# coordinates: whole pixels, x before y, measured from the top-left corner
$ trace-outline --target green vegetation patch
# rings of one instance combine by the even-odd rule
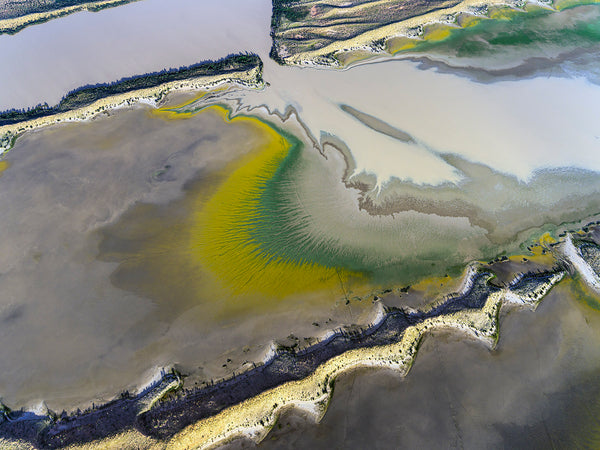
[[[589,14],[584,14],[560,20],[562,13],[544,9],[514,14],[510,20],[483,19],[471,27],[454,29],[445,40],[438,41],[417,41],[415,46],[400,52],[429,52],[454,55],[458,57],[472,57],[492,55],[502,51],[529,48],[536,48],[549,45],[563,47],[589,47],[600,43],[600,6],[585,6],[590,9]]]

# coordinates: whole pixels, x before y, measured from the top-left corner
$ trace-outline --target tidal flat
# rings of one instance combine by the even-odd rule
[[[392,219],[357,210],[359,191],[348,190],[342,181],[345,159],[337,152],[327,153],[328,159],[283,130],[256,118],[240,116],[232,119],[224,107],[208,107],[190,115],[193,99],[182,106],[168,105],[157,111],[146,106],[110,113],[86,123],[64,124],[22,136],[5,161],[10,165],[1,178],[6,194],[6,223],[0,228],[15,250],[4,253],[3,291],[16,300],[4,310],[8,326],[2,329],[19,348],[4,347],[8,381],[14,404],[28,404],[41,397],[52,410],[85,406],[91,397],[99,402],[124,389],[133,389],[140,375],[174,363],[188,375],[188,382],[201,382],[240,370],[246,361],[260,360],[272,339],[296,336],[310,344],[318,326],[328,329],[347,323],[368,323],[371,304],[369,292],[430,276],[481,257],[493,257],[500,252],[477,226],[472,228],[467,220],[413,212]],[[327,218],[351,216],[354,226],[344,240],[343,222],[329,226],[336,231],[337,243],[327,236]],[[269,188],[267,168],[274,159],[278,183]],[[448,240],[462,229],[468,236],[460,246]],[[270,240],[260,227],[265,227],[285,240]],[[228,222],[228,216],[237,217],[236,207],[248,217]],[[33,276],[47,282],[31,286],[26,280]],[[242,257],[244,245],[250,245],[248,264]],[[415,233],[422,229],[421,245],[414,245]],[[282,291],[281,286],[293,281],[294,290]],[[242,238],[249,224],[253,239]],[[29,301],[17,301],[25,288]],[[307,284],[297,284],[299,274],[306,276]],[[43,222],[26,217],[43,213]],[[69,322],[68,333],[55,332]],[[31,253],[21,254],[19,248],[32,248]],[[258,182],[258,192],[246,187]],[[37,355],[28,362],[20,355]],[[268,199],[266,206],[252,198]],[[402,235],[412,222],[413,232]],[[44,371],[35,371],[45,359]],[[17,376],[29,372],[28,380]],[[141,133],[132,136],[132,126]]]
[[[314,322],[327,319],[331,327],[359,319],[369,306],[336,307],[340,297],[339,280],[319,295],[304,292],[283,302],[273,287],[270,299],[252,292],[240,297],[216,287],[194,253],[192,232],[200,233],[193,216],[225,178],[223,171],[233,160],[260,151],[270,138],[248,120],[227,124],[221,112],[210,110],[183,120],[165,119],[146,106],[101,115],[90,122],[65,124],[25,134],[3,161],[2,200],[5,209],[0,230],[5,245],[2,261],[4,336],[19,345],[3,347],[3,401],[30,406],[42,400],[53,409],[70,409],[109,399],[116,393],[139,385],[145,374],[152,375],[156,367],[170,366],[178,360],[186,371],[200,379],[224,376],[248,359],[260,360],[273,338],[284,338],[290,334],[309,337],[315,332]],[[232,360],[228,367],[221,367],[226,359]],[[28,283],[32,276],[41,283]],[[23,351],[32,358],[22,359]]]
[[[404,52],[435,51],[440,47],[462,57],[472,55],[481,56],[493,48],[494,57],[486,61],[491,67],[506,64],[538,43],[550,44],[552,50],[574,44],[570,37],[579,42],[590,41],[597,44],[598,38],[593,26],[580,28],[562,19],[571,15],[568,10],[576,6],[595,4],[595,0],[570,2],[557,0],[545,2],[529,1],[492,0],[485,2],[467,0],[455,1],[404,2],[360,0],[349,3],[325,2],[306,0],[291,2],[275,0],[271,27],[273,40],[270,57],[282,64],[343,68],[369,58]],[[540,16],[551,16],[552,28],[540,29]],[[496,50],[505,46],[512,46],[511,56]],[[532,56],[537,57],[540,53],[533,51]],[[565,14],[552,14],[567,10]],[[487,40],[491,32],[493,39]],[[541,59],[549,57],[547,52]],[[493,36],[499,29],[500,35]],[[557,37],[563,33],[562,40]]]
[[[462,270],[475,260],[498,274],[490,289],[504,289],[524,265],[533,271],[554,270],[551,243],[597,219],[600,185],[598,149],[600,89],[595,83],[597,7],[588,6],[534,19],[520,31],[537,26],[539,41],[516,47],[502,38],[502,26],[491,24],[464,39],[495,41],[484,55],[453,55],[452,33],[437,35],[438,48],[358,63],[343,72],[280,66],[269,59],[268,14],[269,2],[226,2],[201,11],[189,1],[174,0],[167,12],[158,0],[146,0],[95,15],[75,15],[21,32],[10,43],[0,37],[0,48],[31,57],[15,59],[15,70],[0,72],[0,78],[17,87],[1,97],[0,103],[20,107],[60,95],[83,84],[192,62],[238,50],[256,51],[264,61],[266,86],[258,91],[234,87],[205,94],[177,93],[156,109],[146,105],[106,112],[84,122],[49,127],[22,135],[0,163],[0,241],[1,331],[0,393],[4,404],[46,417],[58,444],[64,423],[47,410],[73,412],[117,398],[126,401],[166,367],[183,376],[184,389],[163,397],[165,411],[185,393],[246,370],[284,348],[302,351],[346,324],[354,332],[373,322],[379,298],[412,314],[460,288]],[[574,271],[541,305],[538,313],[502,310],[498,348],[439,332],[426,336],[412,372],[406,377],[368,372],[341,375],[330,408],[319,426],[309,425],[296,412],[282,418],[262,445],[360,446],[379,435],[382,448],[398,439],[410,447],[425,442],[469,447],[576,442],[593,447],[595,428],[587,411],[596,392],[597,298]],[[115,49],[110,38],[92,41],[99,53],[82,52],[72,34],[90,25],[99,29],[122,21],[130,26],[118,28],[129,45]],[[165,441],[127,433],[101,445],[160,448]],[[45,82],[34,69],[45,66],[44,48],[59,43],[63,64],[50,65]],[[173,31],[159,36],[148,26],[164,14]],[[503,51],[497,68],[483,74],[484,61]],[[572,39],[557,44],[549,32],[553,26]],[[572,411],[573,420],[561,420],[561,408]],[[536,52],[545,55],[533,63],[526,58]],[[249,430],[260,439],[265,425]],[[587,53],[572,54],[585,40]],[[314,403],[298,402],[314,413]],[[593,260],[593,247],[581,252]],[[514,387],[520,396],[506,398]],[[353,391],[354,381],[366,394]],[[25,72],[29,83],[17,82]]]
[[[150,345],[169,328],[164,324],[145,320],[155,308],[150,300],[114,288],[109,280],[117,265],[96,261],[99,241],[98,228],[117,219],[137,201],[163,204],[179,197],[184,183],[208,167],[219,167],[223,162],[248,148],[238,146],[241,141],[250,146],[258,143],[254,134],[243,126],[229,132],[220,132],[225,125],[221,118],[208,113],[185,122],[170,122],[149,118],[149,108],[142,107],[84,124],[63,125],[24,136],[6,159],[11,167],[2,174],[4,215],[0,232],[5,243],[12,242],[14,246],[5,245],[2,258],[3,313],[7,321],[1,333],[17,346],[2,348],[5,371],[3,391],[5,401],[27,404],[36,399],[44,399],[56,409],[69,408],[122,390],[161,361],[139,354],[141,365],[126,377],[127,366],[136,359],[131,350]],[[32,356],[25,360],[18,355],[23,352]],[[55,392],[54,400],[47,397],[47,392]],[[41,283],[27,283],[32,276]],[[140,130],[140,134],[131,134],[132,129]],[[48,378],[49,370],[56,375]]]
[[[425,338],[409,375],[402,379],[393,372],[365,370],[347,375],[340,379],[327,413],[318,426],[309,418],[295,411],[282,417],[269,436],[260,444],[258,448],[328,448],[339,446],[347,448],[434,447],[469,448],[549,448],[594,448],[598,447],[599,364],[598,343],[600,326],[597,313],[575,298],[570,291],[559,286],[542,303],[535,312],[507,311],[501,315],[501,333],[497,348],[491,352],[479,343],[463,340],[452,334],[440,333]],[[247,441],[238,441],[225,448],[254,448],[254,444]]]

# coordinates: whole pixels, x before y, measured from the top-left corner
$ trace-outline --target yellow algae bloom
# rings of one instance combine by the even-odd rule
[[[474,14],[462,13],[457,18],[457,22],[461,28],[469,28],[479,24],[482,20],[487,19],[487,17],[472,15]]]
[[[351,64],[371,58],[374,56],[373,52],[366,50],[354,50],[350,51],[344,51],[336,53],[335,57],[343,68]]]
[[[516,16],[523,13],[525,11],[514,9],[515,8],[500,6],[502,7],[491,8],[489,14],[489,18],[497,20],[511,20]]]
[[[411,288],[417,291],[423,292],[426,297],[435,297],[458,291],[463,280],[461,277],[451,277],[447,275],[442,277],[440,276],[425,277],[412,285]]]
[[[424,34],[424,39],[429,42],[436,42],[441,41],[447,39],[451,35],[454,30],[459,29],[457,26],[453,26],[440,24],[435,24],[425,27]]]
[[[265,184],[276,172],[295,144],[269,125],[256,118],[242,116],[230,118],[228,110],[219,106],[210,106],[212,110],[219,112],[226,121],[250,123],[259,129],[263,143],[260,147],[227,166],[225,180],[210,199],[196,208],[192,219],[193,229],[190,235],[190,250],[197,263],[209,269],[230,293],[234,295],[258,293],[280,298],[290,295],[325,289],[340,289],[349,276],[349,272],[333,267],[327,267],[308,260],[299,262],[286,256],[285,243],[280,254],[273,254],[262,250],[259,242],[253,237],[252,232],[259,215],[265,213],[259,203]]]
[[[546,232],[540,237],[539,242],[541,245],[545,246],[556,243],[558,241],[548,232]]]
[[[417,39],[401,36],[388,39],[386,42],[387,51],[391,54],[407,50],[414,49],[418,44],[422,43],[422,39]]]
[[[165,120],[170,120],[187,119],[206,109],[193,108],[193,105],[198,101],[207,95],[218,92],[227,91],[227,86],[201,92],[191,98],[186,100],[181,103],[174,105],[169,105],[150,110],[150,114]],[[192,108],[187,109],[188,105]],[[225,119],[227,120],[227,115],[225,115]]]
[[[293,176],[303,174],[280,175],[291,167],[290,162],[301,155],[301,143],[291,135],[258,118],[245,116],[231,117],[229,110],[221,106],[198,107],[190,104],[183,107],[181,115],[177,109],[159,111],[158,117],[169,119],[185,118],[205,112],[216,115],[229,125],[243,128],[244,141],[240,141],[236,159],[220,162],[191,184],[183,197],[167,207],[139,204],[118,223],[103,232],[106,240],[101,252],[101,259],[121,262],[114,279],[120,287],[136,291],[168,304],[176,302],[179,308],[192,308],[200,304],[207,314],[227,315],[281,306],[283,300],[304,305],[330,303],[348,296],[364,285],[364,277],[333,262],[322,261],[310,251],[311,230],[305,225],[312,220],[299,198],[272,192],[283,186],[294,186]],[[124,250],[112,248],[110,242],[121,239],[130,243]],[[291,229],[301,230],[300,237],[291,238],[287,230],[291,222]],[[148,276],[142,285],[136,281],[140,272]]]
[[[0,162],[0,177],[4,171],[9,168],[10,164],[9,165],[8,161],[2,160]]]

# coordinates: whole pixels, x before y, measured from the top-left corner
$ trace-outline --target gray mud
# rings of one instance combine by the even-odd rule
[[[114,287],[111,278],[117,264],[96,260],[100,238],[96,230],[112,221],[137,202],[167,203],[181,196],[186,182],[207,170],[217,168],[247,149],[241,142],[252,143],[252,135],[246,127],[227,127],[221,117],[209,112],[186,121],[168,122],[148,117],[149,109],[145,107],[114,113],[114,117],[101,117],[89,123],[57,126],[23,136],[5,159],[11,164],[0,179],[0,239],[3,243],[0,259],[0,290],[2,294],[0,339],[11,344],[0,346],[0,391],[5,402],[15,405],[28,405],[44,399],[52,409],[69,408],[111,396],[138,383],[142,375],[157,365],[170,364],[179,360],[171,351],[184,337],[169,336],[170,322],[156,314],[156,305],[149,299]]]
[[[456,335],[439,333],[425,338],[411,372],[403,380],[392,372],[364,370],[343,376],[336,384],[335,394],[323,421],[316,425],[297,411],[283,416],[272,432],[258,448],[468,448],[598,448],[598,413],[600,409],[600,345],[600,315],[572,299],[559,285],[542,303],[535,312],[504,312],[501,317],[501,336],[497,348],[491,351],[480,343],[462,339]],[[226,448],[253,448],[249,441],[239,441]]]

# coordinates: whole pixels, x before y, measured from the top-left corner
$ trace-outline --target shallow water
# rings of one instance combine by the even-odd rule
[[[3,334],[6,344],[0,351],[4,362],[1,391],[7,404],[31,404],[43,398],[53,410],[87,405],[90,400],[106,400],[122,390],[134,388],[153,367],[174,364],[191,376],[190,382],[222,376],[240,367],[245,360],[259,360],[272,338],[284,338],[291,333],[301,338],[314,336],[341,323],[366,323],[371,307],[370,297],[360,302],[352,296],[365,294],[364,282],[327,285],[313,291],[282,294],[281,289],[264,288],[267,271],[259,265],[254,272],[240,274],[264,280],[262,284],[240,291],[218,280],[222,267],[236,268],[235,254],[220,267],[218,255],[198,255],[194,243],[211,241],[213,234],[195,218],[229,177],[231,161],[262,153],[266,137],[253,121],[224,122],[222,115],[212,108],[184,120],[166,120],[145,106],[96,119],[90,123],[55,126],[24,136],[7,156],[8,167],[0,179],[2,215],[0,219],[0,238],[6,243],[0,261],[1,273]],[[461,267],[490,245],[479,227],[471,227],[467,218],[410,212],[394,217],[373,217],[357,208],[357,191],[347,190],[341,181],[344,163],[339,153],[329,150],[327,161],[309,146],[302,148],[298,165],[277,185],[286,188],[274,197],[288,206],[291,216],[280,215],[277,205],[260,213],[265,224],[255,224],[256,239],[272,254],[373,274],[389,265],[396,270],[386,282],[410,283],[422,275],[435,274],[449,264]],[[296,265],[279,274],[278,283],[296,283]],[[282,227],[286,241],[265,240],[264,232]],[[217,215],[231,210],[231,203],[217,203]],[[239,222],[222,229],[235,235]],[[294,240],[285,229],[303,230]],[[309,252],[303,243],[307,238],[316,241]],[[295,217],[305,217],[306,226],[298,228]],[[221,219],[212,221],[215,227],[223,224]],[[212,259],[218,267],[206,266]],[[452,239],[462,234],[469,239]]]
[[[191,381],[222,376],[239,367],[246,360],[260,360],[272,338],[284,338],[291,333],[301,337],[316,335],[320,330],[311,324],[331,317],[330,327],[358,320],[370,305],[338,305],[339,291],[297,296],[281,303],[281,296],[260,297],[253,293],[245,298],[228,296],[211,282],[210,274],[195,265],[189,233],[196,229],[187,222],[198,206],[222,181],[222,169],[236,159],[261,147],[265,137],[250,123],[227,124],[221,115],[209,110],[186,120],[165,120],[151,113],[147,106],[117,112],[88,123],[56,126],[23,136],[6,158],[8,168],[0,179],[1,198],[0,238],[4,244],[0,257],[1,319],[3,344],[0,389],[6,404],[29,405],[44,399],[53,410],[86,406],[93,400],[107,400],[124,389],[134,389],[158,366],[176,365],[195,377]],[[232,360],[227,367],[221,367],[227,358]]]
[[[186,120],[165,120],[145,107],[116,112],[88,123],[57,126],[23,136],[8,155],[0,179],[0,240],[5,243],[0,254],[0,339],[0,392],[9,406],[29,405],[43,399],[53,409],[82,407],[136,386],[156,366],[177,364],[193,381],[219,377],[262,355],[271,338],[315,335],[329,327],[366,320],[370,300],[346,302],[344,297],[365,293],[360,275],[353,293],[344,285],[355,273],[382,274],[378,281],[410,283],[416,276],[444,274],[450,264],[457,272],[471,259],[495,257],[502,250],[517,250],[521,242],[563,222],[576,221],[598,212],[600,88],[583,78],[538,78],[482,84],[465,77],[426,70],[409,61],[364,64],[344,72],[280,67],[268,59],[270,1],[223,1],[148,0],[94,14],[80,13],[0,38],[0,50],[13,64],[0,69],[0,108],[56,102],[69,88],[216,57],[238,50],[257,51],[265,62],[265,78],[271,85],[261,91],[230,91],[218,100],[268,119],[308,144],[310,137],[323,148],[302,147],[295,165],[290,165],[276,198],[253,225],[252,239],[260,242],[262,255],[281,257],[286,262],[318,263],[330,272],[307,272],[323,279],[323,290],[284,298],[261,279],[256,291],[240,293],[239,289],[265,274],[261,265],[236,273],[235,258],[220,260],[205,236],[190,238],[190,231],[202,234],[212,217],[210,236],[236,235],[238,227],[219,227],[244,192],[232,190],[230,197],[213,195],[233,172],[230,164],[262,150],[268,140],[249,123],[228,123],[211,109]],[[411,445],[428,436],[424,430],[434,426],[441,431],[432,445],[449,442],[496,445],[518,435],[523,424],[534,423],[544,403],[534,382],[547,383],[549,393],[566,392],[566,377],[585,378],[585,370],[596,371],[597,318],[556,295],[535,314],[509,315],[504,322],[502,342],[496,353],[456,338],[427,340],[411,374],[403,383],[388,375],[351,376],[342,381],[323,425],[276,438],[276,443],[327,445],[337,441],[360,447],[377,435]],[[488,383],[511,386],[516,371],[519,391],[531,401],[527,412],[518,409],[518,398],[497,394],[506,406],[499,410],[486,401]],[[364,125],[341,104],[368,115],[412,138],[398,139]],[[284,124],[264,110],[284,112],[293,105],[304,129],[293,118]],[[581,352],[575,371],[553,357],[559,349],[564,355]],[[190,258],[190,242],[218,263],[206,268],[202,258]],[[216,197],[215,215],[193,216]],[[351,272],[343,282],[331,282],[333,268]],[[345,159],[325,141],[350,149]],[[363,208],[367,199],[381,216],[372,216]],[[276,225],[284,239],[266,239]],[[279,286],[286,281],[286,271],[279,271]],[[360,390],[345,389],[355,378]],[[520,412],[514,425],[505,421]],[[217,288],[232,289],[227,297]],[[541,355],[532,359],[532,347]]]
[[[123,77],[192,64],[208,59],[219,59],[231,53],[250,51],[258,45],[265,48],[269,46],[270,1],[260,0],[146,0],[95,12],[80,12],[39,25],[29,27],[12,36],[0,35],[0,53],[9,64],[0,65],[0,110],[33,106],[39,103],[55,104],[68,92],[83,85],[109,82]]]
[[[7,159],[11,164],[1,178],[1,238],[4,243],[0,263],[2,294],[3,341],[13,343],[2,347],[2,391],[4,399],[12,404],[22,404],[45,398],[51,407],[60,408],[92,400],[98,394],[104,399],[137,382],[154,365],[169,364],[178,360],[171,351],[151,351],[162,340],[162,347],[174,347],[169,336],[170,323],[156,317],[157,306],[150,300],[112,287],[111,276],[117,264],[96,261],[100,239],[98,228],[112,221],[139,201],[163,204],[180,197],[183,184],[207,170],[217,168],[252,146],[253,132],[242,126],[229,130],[220,117],[208,113],[185,122],[170,122],[149,118],[148,108],[139,108],[86,124],[67,125],[30,134],[22,138]],[[132,127],[140,133],[131,134]]]

